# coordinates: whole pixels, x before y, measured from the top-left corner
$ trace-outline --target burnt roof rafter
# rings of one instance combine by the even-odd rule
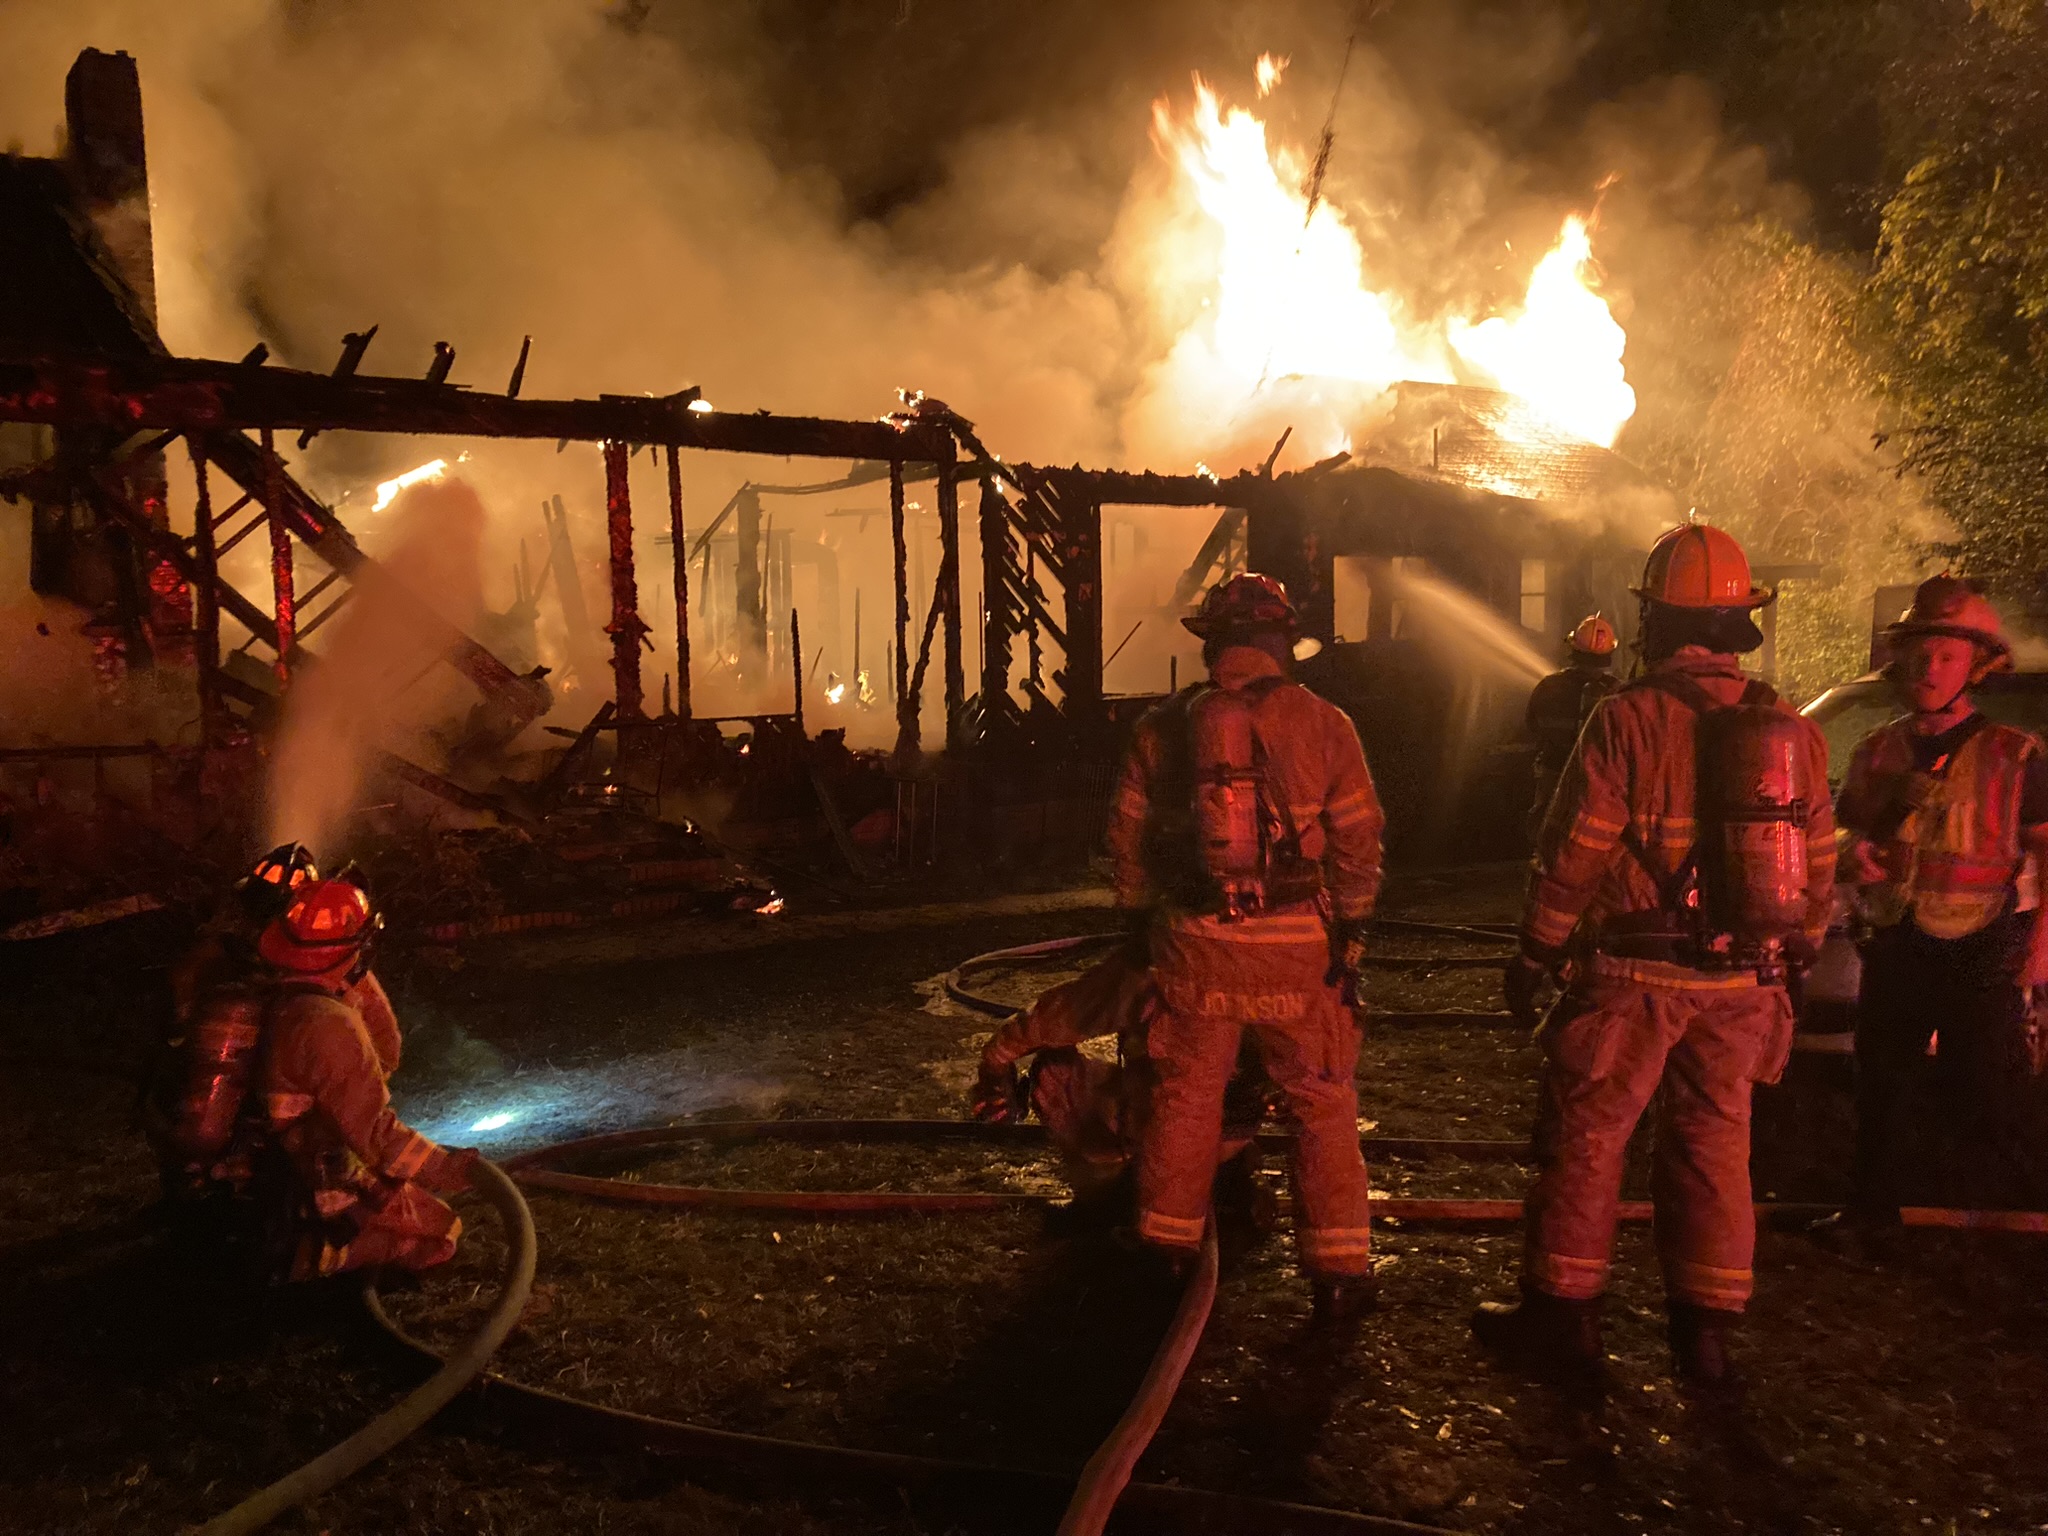
[[[231,429],[373,432],[647,444],[769,455],[932,462],[952,459],[952,440],[940,426],[921,422],[858,421],[693,409],[695,390],[664,397],[606,395],[594,400],[547,400],[482,393],[443,383],[356,374],[342,376],[242,363],[156,357],[84,361],[48,358],[0,360],[0,420],[141,430],[210,432]]]

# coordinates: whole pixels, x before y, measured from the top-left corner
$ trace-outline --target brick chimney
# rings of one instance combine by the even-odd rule
[[[90,220],[121,278],[153,325],[156,318],[156,295],[142,104],[137,63],[128,53],[88,49],[80,53],[66,79],[67,160],[80,211]]]

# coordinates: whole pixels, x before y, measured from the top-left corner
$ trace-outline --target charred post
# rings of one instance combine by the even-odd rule
[[[283,468],[275,449],[273,430],[265,426],[261,435],[264,487],[263,501],[270,535],[276,658],[275,667],[280,689],[290,686],[290,656],[295,644],[296,604],[294,589],[294,561],[290,527],[286,519],[281,481]]]
[[[960,745],[965,723],[965,688],[962,637],[959,497],[953,451],[950,442],[939,464],[937,488],[942,553],[940,583],[944,633],[945,737],[948,747]]]
[[[647,628],[638,613],[629,478],[629,444],[620,440],[607,440],[603,449],[606,478],[606,501],[613,618],[605,629],[612,639],[614,679],[618,718],[636,722],[644,717],[639,651]]]
[[[1016,627],[1016,605],[1012,596],[1018,581],[1013,543],[1008,526],[1008,507],[992,475],[983,475],[978,512],[978,531],[982,559],[983,623],[981,676],[979,682],[982,720],[987,723],[998,711],[1007,713],[1012,637]]]
[[[668,444],[666,454],[673,561],[674,597],[677,639],[676,714],[686,720],[692,717],[690,615],[689,610],[688,551],[685,537],[684,506],[678,448]]]
[[[736,500],[738,558],[734,590],[743,671],[757,677],[766,660],[768,645],[763,539],[763,514],[760,493],[749,485],[741,489]]]
[[[200,579],[195,584],[194,629],[194,655],[200,711],[202,745],[211,746],[222,740],[223,707],[218,680],[220,662],[218,580],[215,535],[206,456],[198,442],[188,442],[195,478],[193,560]]]
[[[793,680],[793,714],[797,733],[801,736],[805,735],[804,718],[804,683],[803,652],[798,611],[794,608],[790,609],[789,625],[791,661]]]
[[[893,459],[889,466],[894,602],[894,638],[891,656],[891,691],[897,714],[899,743],[908,735],[914,735],[914,711],[909,700],[907,643],[910,618],[903,462]]]

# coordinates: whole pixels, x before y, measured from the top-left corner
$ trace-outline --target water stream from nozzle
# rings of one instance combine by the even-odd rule
[[[1556,666],[1535,648],[1525,630],[1470,593],[1434,575],[1397,567],[1390,572],[1395,596],[1405,609],[1402,627],[1440,654],[1510,683],[1531,686]]]

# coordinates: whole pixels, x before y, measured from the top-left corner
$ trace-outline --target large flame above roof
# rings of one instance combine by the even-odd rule
[[[1373,283],[1359,239],[1340,208],[1308,191],[1309,165],[1299,151],[1269,144],[1265,124],[1243,107],[1224,107],[1213,87],[1197,76],[1192,102],[1182,111],[1164,97],[1154,106],[1154,140],[1179,170],[1178,189],[1214,228],[1213,259],[1200,314],[1171,350],[1169,385],[1194,410],[1247,422],[1261,415],[1259,397],[1284,381],[1295,387],[1288,414],[1298,418],[1304,398],[1321,402],[1329,414],[1324,422],[1300,422],[1307,446],[1326,453],[1344,445],[1359,404],[1400,381],[1482,384],[1512,393],[1541,423],[1601,446],[1612,446],[1636,405],[1621,364],[1626,335],[1598,290],[1589,223],[1577,214],[1565,219],[1556,244],[1534,267],[1522,302],[1504,314],[1422,317],[1397,293]]]

